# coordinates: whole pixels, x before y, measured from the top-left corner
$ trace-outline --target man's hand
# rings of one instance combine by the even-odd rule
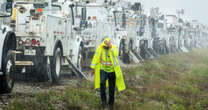
[[[104,43],[110,48],[112,48],[112,45],[110,41],[105,41]]]
[[[95,69],[91,69],[91,75],[92,77],[95,73]]]

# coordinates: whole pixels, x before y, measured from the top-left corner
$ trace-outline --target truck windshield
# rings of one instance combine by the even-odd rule
[[[7,11],[6,6],[8,4],[4,3],[1,3],[0,1],[0,17],[9,17],[7,16],[11,15],[11,10],[9,11]]]
[[[36,9],[40,8],[43,9],[43,12],[46,13],[49,11],[51,11],[53,13],[57,13],[55,12],[61,11],[61,6],[53,4],[51,10],[49,10],[49,8],[48,3],[43,3],[45,4],[33,4],[34,8]]]

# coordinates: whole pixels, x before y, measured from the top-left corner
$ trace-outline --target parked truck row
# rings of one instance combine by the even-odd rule
[[[199,48],[207,46],[208,34],[208,28],[196,20],[191,21],[187,21],[181,18],[179,14],[164,14],[160,12],[159,8],[152,8],[149,13],[145,13],[144,4],[142,1],[128,2],[129,1],[103,0],[105,1],[98,0],[93,2],[84,0],[4,0],[0,2],[0,94],[11,92],[16,74],[29,74],[40,81],[48,81],[52,83],[59,83],[62,67],[67,66],[76,74],[84,79],[88,79],[88,75],[83,72],[85,68],[89,68],[90,61],[96,48],[102,41],[105,37],[109,37],[119,50],[119,58],[122,63],[139,63],[147,59],[174,52],[187,52],[192,48]]]

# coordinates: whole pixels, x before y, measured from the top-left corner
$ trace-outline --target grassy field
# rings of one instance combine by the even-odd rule
[[[167,55],[147,61],[142,65],[132,68],[126,68],[124,71],[124,75],[127,87],[125,91],[120,93],[116,92],[115,110],[208,110],[208,50],[204,49],[199,50],[193,50],[188,53],[179,53]],[[17,96],[3,109],[8,110],[95,110],[100,109],[100,102],[99,91],[94,90],[93,88],[94,83],[86,81],[79,80],[69,84],[63,89],[57,90],[53,90],[42,92],[23,98]]]

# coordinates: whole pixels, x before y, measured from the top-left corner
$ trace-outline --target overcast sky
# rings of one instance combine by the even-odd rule
[[[185,16],[184,14],[185,19],[196,19],[205,24],[208,25],[208,0],[144,0],[145,9],[146,11],[148,10],[149,12],[149,8],[154,7],[160,7],[160,9],[161,11],[166,13],[167,12],[173,14],[173,12],[176,12],[176,9],[185,9]]]

